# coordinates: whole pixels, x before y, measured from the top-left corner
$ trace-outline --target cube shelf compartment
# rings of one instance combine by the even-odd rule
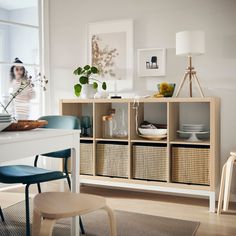
[[[163,98],[157,99],[153,98],[143,99],[139,99],[138,120],[139,125],[145,120],[154,123],[167,125],[167,138],[159,141],[144,139],[137,134],[136,125],[136,113],[134,108],[133,110],[134,99],[63,99],[60,103],[60,110],[62,115],[73,115],[78,116],[90,114],[93,125],[91,132],[91,137],[82,137],[80,141],[87,141],[91,142],[92,156],[90,150],[88,153],[89,165],[91,168],[88,175],[81,171],[81,182],[90,184],[156,191],[179,193],[207,196],[211,199],[211,211],[214,208],[215,194],[218,183],[219,171],[219,130],[220,123],[219,116],[220,110],[219,99],[214,97],[208,97],[204,98]],[[102,136],[102,116],[107,114],[111,108],[120,106],[125,110],[125,121],[127,125],[128,137],[121,139],[117,138],[105,139]],[[177,132],[180,128],[181,124],[204,124],[210,135],[200,137],[199,141],[189,142],[186,137],[179,136]],[[81,166],[84,160],[81,155]],[[199,154],[196,150],[200,150]]]

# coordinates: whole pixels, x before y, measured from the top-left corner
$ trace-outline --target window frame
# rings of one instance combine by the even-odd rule
[[[11,25],[15,26],[22,27],[37,29],[38,31],[38,39],[39,45],[38,43],[39,55],[39,64],[37,64],[23,63],[24,66],[28,66],[30,67],[39,69],[40,73],[48,78],[49,78],[50,73],[49,58],[49,0],[38,0],[38,25],[34,25],[22,23],[17,22],[13,21],[0,20],[0,24]],[[50,98],[50,82],[47,86],[47,90],[44,94],[43,90],[40,95],[39,108],[39,113],[43,115],[51,110],[50,107],[50,100],[45,98]],[[12,65],[12,62],[8,61],[0,61],[0,65]],[[47,103],[45,102],[47,99]]]

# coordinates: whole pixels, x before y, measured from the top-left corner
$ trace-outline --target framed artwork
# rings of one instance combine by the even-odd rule
[[[94,66],[98,67],[100,73],[99,77],[104,80],[110,81],[123,80],[133,80],[133,20],[127,19],[129,20],[119,20],[102,22],[90,23],[88,26],[88,62]]]
[[[161,76],[165,76],[166,72],[166,49],[162,48],[151,48],[149,49],[139,49],[138,52],[138,76],[141,77],[148,77]]]

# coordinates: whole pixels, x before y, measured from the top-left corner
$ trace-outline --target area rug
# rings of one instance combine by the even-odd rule
[[[117,221],[118,236],[194,236],[199,226],[199,222],[188,221],[169,218],[147,215],[128,212],[120,211],[115,211],[115,214]],[[25,236],[25,209],[24,202],[21,202],[6,208],[3,210],[5,218],[5,223],[0,222],[0,236]],[[109,232],[108,219],[106,213],[101,210],[82,216],[82,218],[86,232],[86,236],[109,236]],[[57,222],[53,232],[53,236],[65,236],[70,235],[70,219],[64,219]]]

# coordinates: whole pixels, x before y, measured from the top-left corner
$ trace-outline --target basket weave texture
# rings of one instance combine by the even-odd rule
[[[167,181],[167,149],[166,147],[154,146],[150,146],[134,145],[133,148],[133,178],[140,179],[150,180],[163,181]]]
[[[195,147],[173,147],[172,150],[172,182],[187,183],[194,184],[209,185],[210,183],[209,172],[210,150],[209,148]]]
[[[97,144],[96,153],[97,151],[96,160],[96,173],[97,175],[114,177],[118,177],[127,178],[128,176],[128,145],[116,144],[109,144],[99,143]]]
[[[91,143],[81,143],[80,146],[80,174],[91,175],[93,174],[93,144]]]

